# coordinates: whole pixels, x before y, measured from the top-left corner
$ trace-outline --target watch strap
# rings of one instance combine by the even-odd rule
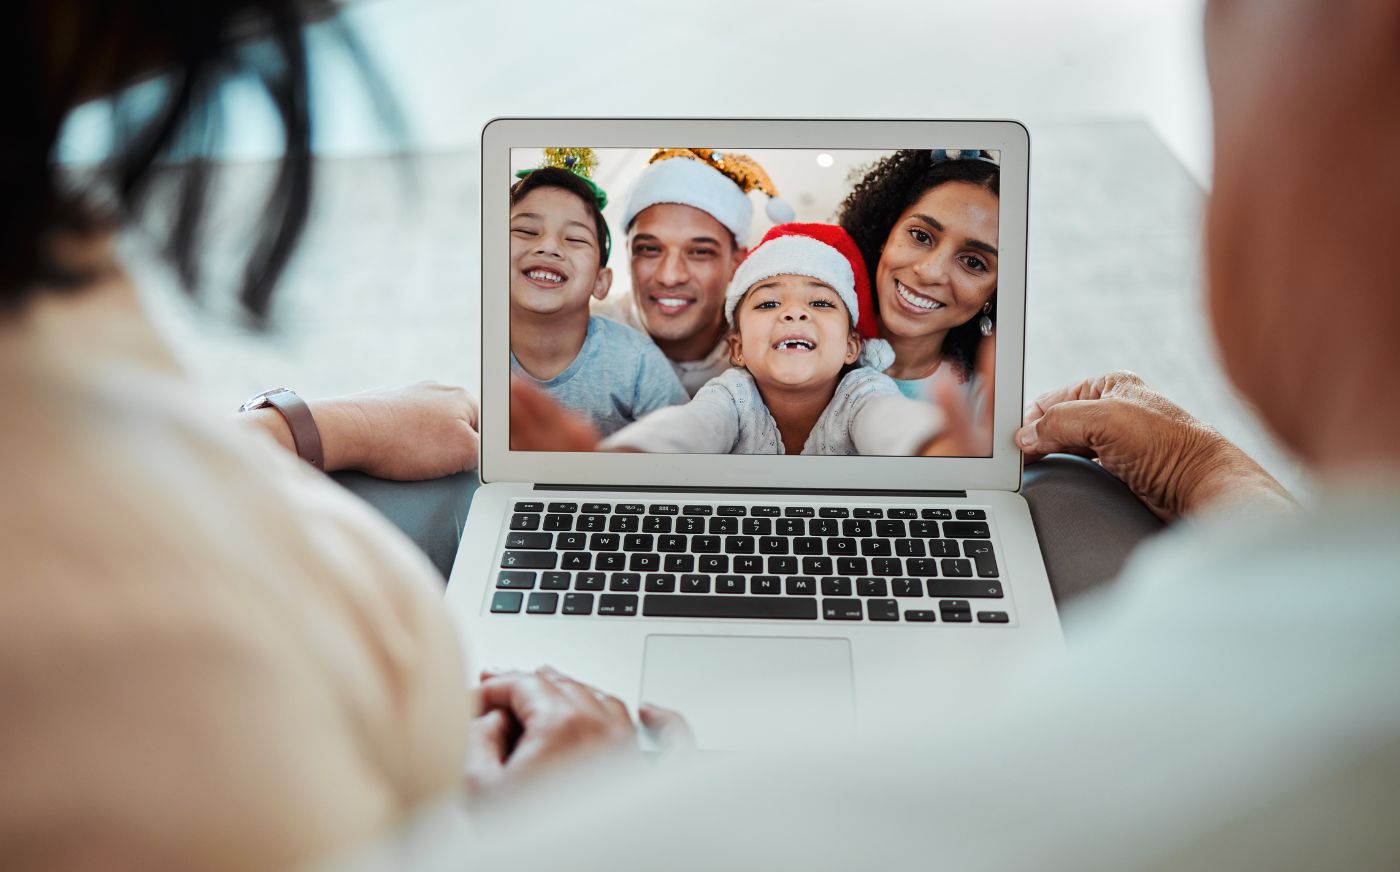
[[[268,393],[263,399],[265,403],[276,408],[285,420],[289,428],[297,454],[318,470],[324,470],[324,455],[321,437],[310,408],[297,394],[289,390],[283,390]]]

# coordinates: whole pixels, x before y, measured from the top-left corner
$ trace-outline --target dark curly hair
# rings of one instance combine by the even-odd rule
[[[539,188],[552,187],[561,189],[573,194],[583,201],[593,220],[596,235],[601,244],[600,269],[606,266],[610,255],[611,242],[610,233],[596,196],[588,183],[571,171],[556,167],[543,167],[528,173],[513,184],[510,190],[510,205],[515,206],[530,192]]]
[[[932,160],[929,150],[899,150],[879,160],[865,172],[838,209],[837,221],[852,237],[864,258],[873,288],[882,251],[890,233],[903,213],[930,190],[950,182],[963,182],[980,187],[999,197],[999,166],[984,160]],[[945,340],[944,352],[970,375],[982,337],[977,317],[950,330]],[[996,317],[996,292],[990,299],[992,320]],[[878,315],[878,296],[872,294],[875,310]]]

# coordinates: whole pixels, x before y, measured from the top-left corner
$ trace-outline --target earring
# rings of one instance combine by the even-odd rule
[[[983,313],[979,321],[979,326],[980,332],[983,337],[989,337],[993,335],[995,331],[995,326],[994,322],[990,316],[991,306],[990,301],[983,306]]]

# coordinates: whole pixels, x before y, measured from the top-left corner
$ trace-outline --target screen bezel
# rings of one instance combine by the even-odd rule
[[[481,195],[481,480],[589,486],[848,491],[1019,490],[1023,459],[1012,438],[1022,414],[1029,139],[1027,128],[1015,121],[962,121],[759,119],[497,119],[483,127]],[[752,455],[701,455],[512,451],[509,446],[509,296],[485,293],[484,289],[509,287],[510,149],[581,145],[594,148],[647,148],[679,142],[737,151],[764,148],[856,149],[947,148],[998,149],[1001,153],[995,410],[992,457],[828,457]]]

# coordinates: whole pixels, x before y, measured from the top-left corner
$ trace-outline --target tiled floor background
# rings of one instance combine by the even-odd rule
[[[279,295],[272,332],[256,338],[232,326],[217,310],[203,317],[173,292],[169,276],[149,257],[139,236],[128,240],[128,257],[153,310],[186,360],[204,378],[213,396],[233,407],[247,395],[270,386],[286,385],[313,396],[426,378],[479,386],[478,155],[468,152],[423,156],[406,163],[382,158],[326,159],[313,223]],[[1296,466],[1278,451],[1227,387],[1214,356],[1199,300],[1202,191],[1192,177],[1144,122],[1033,125],[1026,362],[1027,395],[1111,369],[1130,368],[1246,448],[1289,486],[1306,493],[1307,486]],[[245,198],[266,175],[263,164],[241,164],[227,170],[228,190],[213,260],[215,279],[233,275],[222,253],[242,236],[231,216],[247,213]]]

